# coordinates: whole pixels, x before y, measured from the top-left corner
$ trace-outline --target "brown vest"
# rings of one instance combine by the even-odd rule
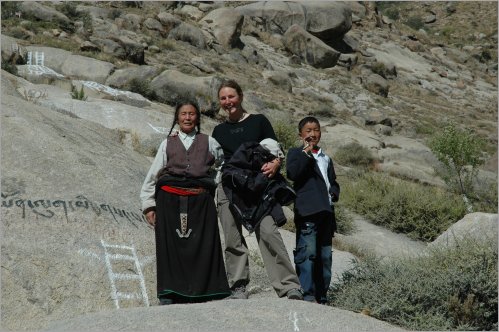
[[[208,136],[205,134],[197,133],[191,146],[186,150],[183,144],[178,136],[171,136],[167,138],[167,145],[166,152],[168,161],[164,169],[168,174],[182,176],[192,178],[200,178],[209,176],[209,168],[213,165],[215,160],[214,156],[210,153],[209,148]]]

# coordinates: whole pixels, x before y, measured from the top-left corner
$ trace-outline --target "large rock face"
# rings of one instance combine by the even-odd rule
[[[301,26],[294,24],[285,33],[283,37],[283,43],[286,47],[289,50],[294,54],[300,57],[302,61],[317,68],[325,68],[334,67],[338,60],[340,53],[333,49],[316,37],[307,32]]]
[[[234,9],[226,8],[220,8],[212,11],[205,16],[200,22],[204,28],[214,35],[215,40],[221,45],[227,49],[234,47],[241,43],[240,38],[241,30],[244,19],[242,15]]]
[[[154,304],[155,298],[154,231],[147,227],[140,210],[139,191],[150,164],[149,160],[119,143],[117,133],[87,120],[70,117],[36,105],[19,97],[9,79],[9,74],[2,72],[1,166],[2,224],[3,229],[2,248],[2,327],[10,329],[38,329],[50,320],[69,318],[82,313],[131,306],[144,306],[147,302]],[[112,261],[106,264],[103,243],[121,246],[108,250],[116,254],[133,254],[125,246],[133,247],[140,266],[140,270],[130,261]],[[117,292],[136,293],[136,299],[115,301],[109,275],[111,268],[114,273],[123,273],[131,276],[116,282]]]
[[[108,62],[98,60],[78,55],[70,55],[65,61],[61,67],[61,73],[66,76],[74,79],[78,79],[89,80],[94,81],[98,83],[105,83],[107,77],[115,70],[114,65]]]
[[[249,331],[261,326],[261,320],[248,319],[240,315],[234,321],[234,312],[226,312],[233,305],[232,300],[216,301],[198,305],[173,305],[181,311],[173,314],[166,325],[162,314],[144,324],[143,316],[166,308],[145,308],[158,304],[155,293],[156,281],[154,233],[146,224],[140,214],[139,190],[151,161],[120,144],[117,132],[101,125],[112,127],[118,122],[118,116],[112,122],[99,117],[107,112],[92,107],[92,102],[78,101],[78,113],[64,112],[67,92],[44,86],[47,90],[46,96],[34,99],[25,100],[18,91],[31,83],[2,71],[2,117],[1,121],[2,145],[2,222],[3,226],[2,253],[2,326],[9,330],[80,330],[99,331],[117,328],[134,332],[139,325],[145,330],[178,330],[178,326],[193,328],[204,324],[204,313],[220,310],[220,314],[206,330],[232,331],[234,326],[227,323],[246,319],[248,324],[240,329]],[[254,317],[260,315],[264,307],[268,316],[264,324],[274,330],[286,330],[295,323],[282,316],[282,307],[301,311],[304,317],[310,317],[318,309],[303,302],[277,298],[262,264],[255,235],[244,233],[250,250],[250,268],[251,280],[248,288],[253,300],[245,303],[246,315]],[[317,325],[307,323],[299,324],[305,328],[327,327],[326,320],[329,324],[360,330],[384,329],[399,330],[395,327],[360,314],[346,312],[350,317],[346,325],[340,322],[333,324],[330,317],[346,317],[337,313],[340,309],[326,307],[330,316]],[[353,254],[334,250],[334,281],[345,270],[351,267]],[[291,258],[295,240],[294,234],[283,230],[281,234]],[[124,115],[136,111],[126,105],[115,102],[113,108]],[[127,116],[121,116],[123,127],[132,128]],[[212,122],[207,121],[202,127],[211,133]],[[184,306],[188,311],[188,315],[181,314]],[[34,84],[33,90],[43,88]],[[143,109],[144,117],[149,117],[148,113]],[[85,116],[94,113],[94,119]]]
[[[266,29],[273,33],[284,34],[292,25],[296,24],[317,37],[327,42],[331,40],[339,40],[351,29],[352,23],[350,7],[341,2],[323,1],[289,2],[291,1],[261,1],[237,7],[236,10],[244,16],[257,17],[262,18]]]
[[[202,112],[212,113],[218,110],[217,94],[217,90],[221,81],[217,76],[194,77],[175,70],[166,70],[151,81],[151,87],[162,100],[164,102],[174,105],[181,98],[194,98],[198,103]]]
[[[481,242],[491,240],[497,248],[498,236],[498,215],[494,214],[477,212],[475,213],[468,214],[463,218],[452,225],[436,239],[431,244],[431,246],[443,247],[448,246],[458,246],[468,240],[473,240]]]

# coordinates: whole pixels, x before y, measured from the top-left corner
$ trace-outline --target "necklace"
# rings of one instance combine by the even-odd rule
[[[249,114],[250,113],[243,112],[241,116],[240,115],[239,119],[235,120],[231,120],[229,117],[228,121],[229,119],[229,122],[234,123],[240,122],[244,120]]]

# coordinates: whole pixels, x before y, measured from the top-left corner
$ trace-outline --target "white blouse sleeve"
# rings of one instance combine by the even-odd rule
[[[155,197],[154,199],[155,192],[155,188],[157,179],[157,175],[160,170],[166,165],[167,161],[166,149],[167,143],[166,138],[160,145],[150,168],[142,186],[140,196],[142,203],[142,212],[148,208],[156,206]]]

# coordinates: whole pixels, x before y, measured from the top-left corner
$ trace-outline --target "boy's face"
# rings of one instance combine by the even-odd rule
[[[306,145],[305,142],[308,142],[308,145],[313,145],[311,146],[318,145],[318,144],[321,138],[321,132],[320,125],[316,123],[311,122],[307,122],[302,128],[299,134],[300,137],[303,141],[304,145]]]

